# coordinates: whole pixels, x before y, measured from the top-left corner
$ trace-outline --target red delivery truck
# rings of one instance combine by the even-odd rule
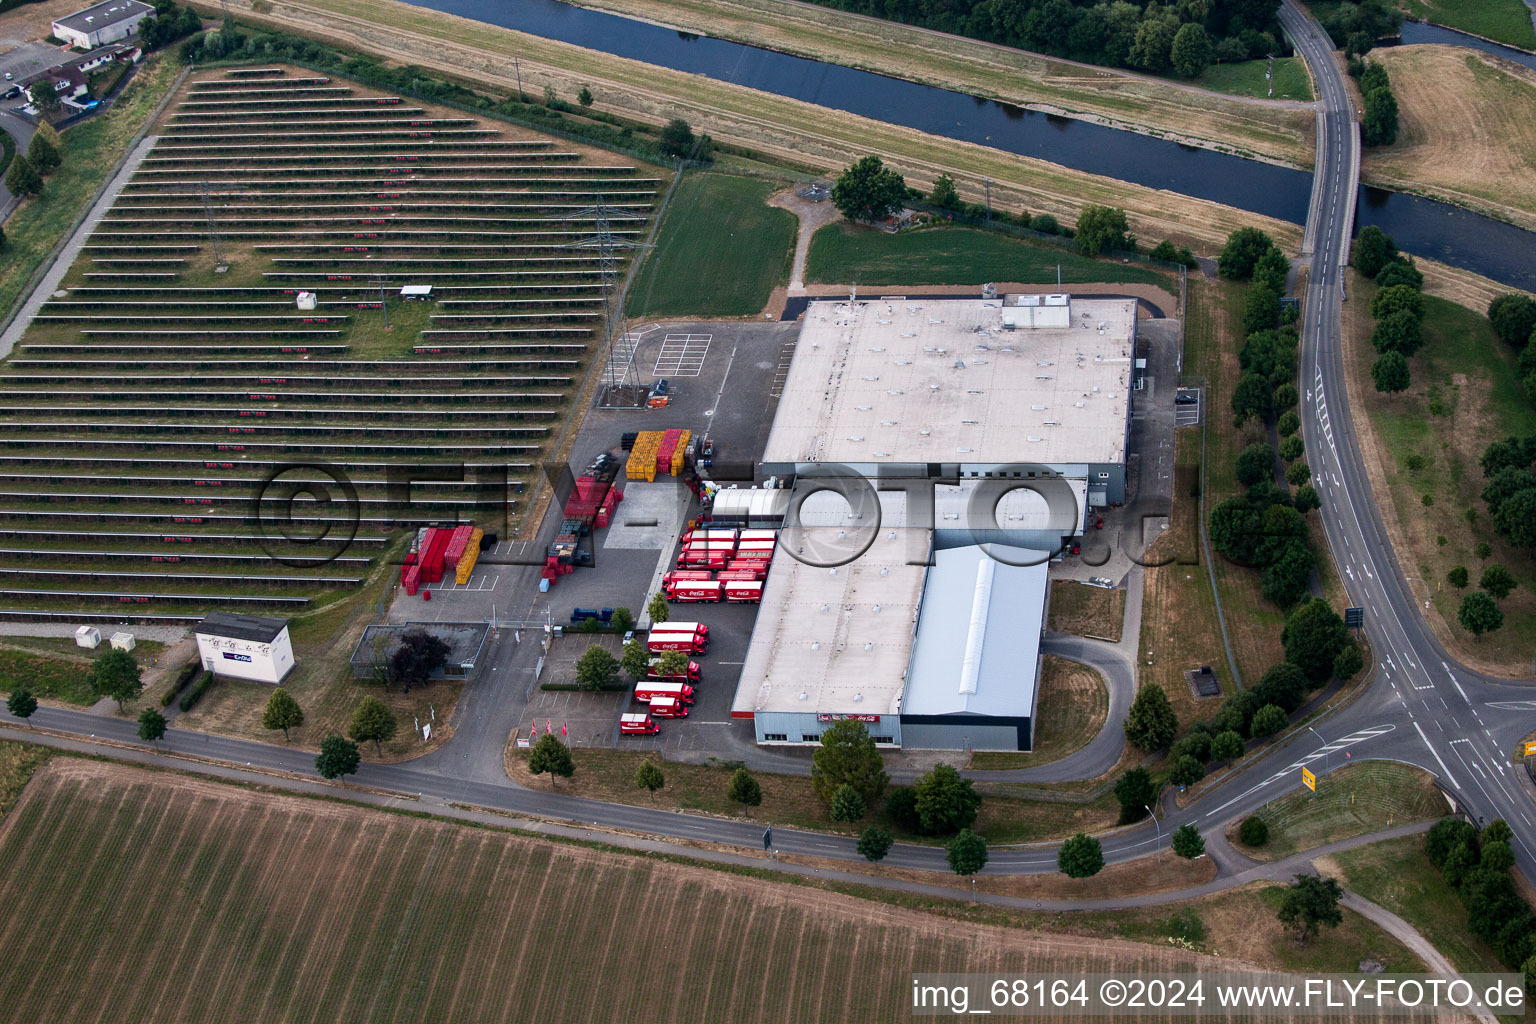
[[[729,528],[702,528],[684,532],[682,540],[685,544],[696,541],[722,541],[734,543],[738,538],[737,530]]]
[[[646,735],[659,733],[659,725],[646,714],[622,714],[620,724],[620,733],[626,735]]]
[[[760,603],[762,598],[763,583],[754,581],[731,581],[726,583],[717,585],[723,586],[726,601],[734,603]]]
[[[660,658],[654,658],[650,660],[646,677],[647,681],[674,682],[686,682],[697,686],[700,680],[700,668],[699,663],[689,660],[685,672],[678,674],[663,674],[659,668]]]
[[[736,549],[738,557],[742,557],[748,552],[767,552],[770,557],[777,546],[775,542],[767,541],[744,541]]]
[[[692,704],[695,692],[692,686],[684,682],[643,681],[636,684],[634,696],[636,700],[646,703],[662,698],[669,698],[685,704]]]
[[[657,718],[678,718],[687,717],[689,713],[688,705],[672,698],[667,697],[655,698],[650,703],[650,714]]]
[[[708,639],[691,633],[674,632],[666,633],[653,630],[647,637],[647,648],[649,652],[655,654],[671,651],[680,651],[693,654],[707,653]]]
[[[664,586],[682,581],[708,581],[714,579],[714,574],[707,570],[676,570],[665,573],[662,582]]]
[[[762,580],[763,575],[762,570],[755,568],[738,568],[723,570],[717,575],[720,582],[744,581],[749,582],[758,582]]]
[[[664,587],[667,599],[674,602],[682,603],[719,602],[723,595],[723,586],[720,582],[690,581],[682,581]]]
[[[742,542],[766,540],[772,542],[777,542],[778,532],[770,529],[748,529],[742,531],[738,539]]]
[[[677,569],[701,569],[716,570],[725,568],[731,559],[731,553],[726,551],[698,551],[684,550],[679,556],[676,562]]]
[[[707,639],[710,631],[708,626],[698,622],[668,621],[652,625],[652,631],[669,632],[680,632],[696,634]]]

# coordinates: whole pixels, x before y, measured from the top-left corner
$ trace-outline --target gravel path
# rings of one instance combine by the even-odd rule
[[[138,639],[155,641],[167,644],[174,644],[188,634],[188,627],[171,625],[130,625],[113,626],[97,624],[105,638],[120,630],[130,632]],[[73,637],[78,626],[66,623],[16,622],[0,622],[0,636],[61,637]]]

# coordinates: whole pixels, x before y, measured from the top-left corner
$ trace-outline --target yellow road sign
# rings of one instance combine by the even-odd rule
[[[1524,752],[1525,756],[1529,756],[1536,755],[1536,741],[1527,741],[1524,745]]]
[[[1315,793],[1316,789],[1316,779],[1314,774],[1304,766],[1301,770],[1304,784]]]

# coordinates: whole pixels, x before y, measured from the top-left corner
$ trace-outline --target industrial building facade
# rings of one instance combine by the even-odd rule
[[[103,0],[105,1],[55,20],[52,24],[52,32],[55,37],[77,47],[88,50],[124,39],[136,32],[140,23],[146,18],[155,15],[155,7],[137,0]]]
[[[202,667],[216,675],[278,685],[296,666],[286,620],[233,613],[214,612],[205,616],[195,630]]]
[[[956,300],[814,301],[807,312],[763,456],[762,473],[807,492],[819,477],[843,475],[870,482],[862,502],[830,490],[790,499],[734,702],[732,717],[752,719],[759,744],[815,744],[829,723],[850,718],[862,721],[878,744],[923,749],[1031,750],[1049,589],[1049,565],[1083,529],[1088,508],[1124,503],[1134,365],[1136,300],[1129,298],[1083,300],[1055,295]],[[841,565],[826,559],[820,536],[858,545]],[[744,505],[767,502],[761,490],[726,499]]]

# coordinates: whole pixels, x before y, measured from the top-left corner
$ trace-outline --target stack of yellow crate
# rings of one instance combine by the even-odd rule
[[[634,443],[626,467],[626,478],[632,480],[654,481],[656,456],[662,439],[662,431],[640,431]]]
[[[484,531],[480,528],[475,528],[471,532],[469,541],[456,567],[455,574],[456,582],[461,585],[467,583],[477,560]]]
[[[683,428],[671,461],[670,474],[675,477],[679,475],[683,467],[685,453],[691,438],[691,431]]]

